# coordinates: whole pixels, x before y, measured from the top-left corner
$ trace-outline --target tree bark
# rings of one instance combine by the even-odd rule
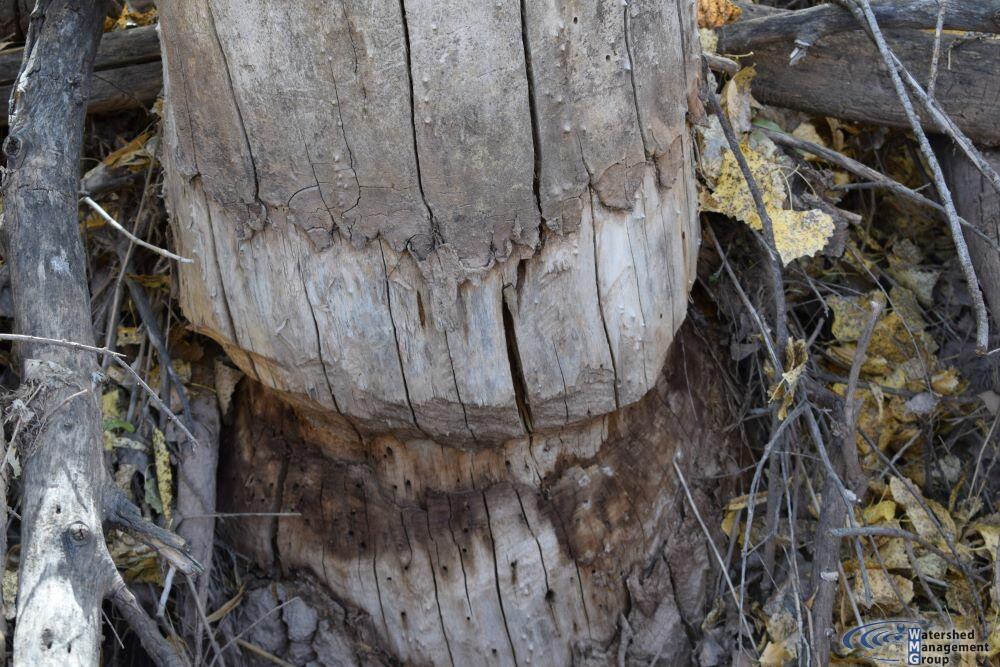
[[[84,118],[92,65],[101,34],[104,5],[96,0],[55,0],[41,3],[32,15],[18,88],[12,100],[13,120],[4,148],[9,165],[4,184],[3,245],[10,272],[17,332],[93,345],[83,246],[78,232],[76,191]],[[22,548],[14,652],[16,665],[92,665],[97,659],[100,637],[100,605],[112,582],[113,565],[102,538],[102,497],[104,476],[99,445],[102,431],[99,403],[93,385],[94,355],[57,346],[34,343],[19,346],[24,382],[42,388],[37,434],[23,456]]]
[[[18,346],[24,396],[36,418],[20,446],[23,465],[22,540],[14,649],[15,665],[92,665],[98,663],[102,600],[110,594],[159,664],[181,664],[174,647],[165,642],[126,587],[106,547],[102,524],[118,523],[163,551],[164,557],[186,574],[197,568],[185,555],[183,541],[144,520],[113,484],[103,464],[99,368],[92,353],[80,349],[94,343],[83,243],[79,232],[77,194],[84,120],[93,64],[107,7],[103,0],[41,0],[31,15],[22,65],[11,101],[11,129],[3,148],[9,164],[3,181],[4,207],[0,238],[10,275],[16,332],[35,338]]]

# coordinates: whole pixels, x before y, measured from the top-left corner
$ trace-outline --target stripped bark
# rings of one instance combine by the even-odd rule
[[[165,545],[183,571],[196,570],[177,538],[145,521],[114,485],[102,462],[98,367],[92,352],[32,339],[18,345],[23,382],[38,388],[34,439],[22,450],[23,480],[22,546],[14,659],[16,665],[93,665],[99,654],[101,601],[111,594],[119,604],[127,604],[132,618],[145,613],[131,600],[106,547],[102,526],[106,521],[125,525],[146,542]],[[3,182],[4,208],[0,239],[10,272],[15,326],[18,333],[92,346],[94,341],[83,246],[78,227],[77,192],[83,126],[92,68],[107,5],[101,0],[41,0],[31,16],[22,66],[11,102],[11,128],[4,149],[9,165]],[[149,623],[134,629],[155,654],[175,653],[160,635],[151,633]]]
[[[269,513],[222,523],[238,548],[275,573],[311,571],[344,606],[361,611],[377,630],[377,646],[404,664],[571,664],[578,649],[605,651],[618,640],[623,612],[634,633],[624,652],[646,663],[659,652],[662,664],[685,664],[692,655],[683,620],[702,617],[707,567],[703,544],[674,544],[682,510],[669,459],[679,448],[714,456],[707,408],[685,386],[684,357],[673,343],[685,320],[700,234],[688,117],[701,114],[693,5],[689,0],[489,3],[418,0],[338,0],[317,5],[271,0],[178,0],[159,6],[165,77],[164,155],[166,194],[178,253],[196,261],[178,268],[182,308],[195,327],[220,342],[266,400],[236,408],[244,421],[220,452],[224,511]],[[655,563],[683,549],[701,550],[671,576]],[[260,647],[295,665],[301,647]]]

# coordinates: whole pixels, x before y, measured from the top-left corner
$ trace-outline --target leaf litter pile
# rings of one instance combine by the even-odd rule
[[[720,577],[716,606],[706,622],[700,664],[725,664],[734,649],[751,665],[815,664],[818,644],[833,639],[833,664],[886,664],[837,641],[848,629],[883,619],[916,619],[932,629],[973,630],[989,650],[951,655],[949,664],[975,665],[1000,656],[1000,471],[995,435],[1000,400],[996,388],[996,357],[976,355],[976,320],[944,215],[932,208],[866,181],[844,165],[863,163],[913,191],[934,197],[928,170],[911,133],[815,117],[758,104],[749,93],[755,70],[731,68],[715,85],[720,115],[709,114],[695,130],[704,234],[696,314],[729,322],[729,353],[739,369],[735,384],[744,440],[744,494],[730,499],[715,537],[727,572]],[[698,5],[703,49],[714,52],[714,28],[735,19],[732,4],[722,0]],[[773,266],[779,266],[788,334],[782,347],[774,324]],[[760,196],[755,200],[723,125],[729,125]],[[769,263],[760,203],[770,219],[777,258]],[[903,643],[878,652],[879,659],[903,662]],[[816,578],[827,584],[827,594],[817,592]],[[823,159],[824,150],[846,159]]]

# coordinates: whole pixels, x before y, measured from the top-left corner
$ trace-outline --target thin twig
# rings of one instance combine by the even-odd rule
[[[747,518],[741,556],[741,565],[738,609],[742,613],[745,607],[746,571],[749,553],[749,545],[751,538],[751,528],[753,523],[756,494],[765,463],[771,455],[774,447],[781,441],[781,437],[789,426],[794,423],[805,407],[802,403],[796,405],[791,414],[784,420],[780,424],[772,435],[755,467],[747,502]]]
[[[111,350],[69,341],[21,334],[0,333],[0,341],[5,341],[44,344],[49,344],[72,349],[79,351],[105,355],[109,355],[113,358],[123,358],[122,354]]]
[[[992,185],[995,190],[1000,194],[1000,175],[968,137],[941,108],[937,101],[931,98],[896,55],[890,52],[894,64],[910,89],[934,121],[945,134],[955,142],[976,168]]]
[[[857,344],[849,375],[846,394],[844,402],[844,420],[845,432],[842,441],[842,454],[846,468],[846,472],[852,487],[856,494],[860,494],[866,484],[865,475],[859,462],[856,440],[856,429],[858,402],[855,396],[862,366],[866,358],[867,350],[872,338],[876,324],[885,306],[880,300],[872,300],[870,304],[872,310],[870,318]]]
[[[715,558],[724,576],[731,595],[735,604],[739,605],[740,601],[723,559],[716,546],[695,502],[685,477],[678,463],[680,451],[672,458],[672,465],[685,493],[687,499]],[[737,612],[740,618],[744,630],[749,638],[753,639],[753,632],[743,612],[742,608],[738,607]]]
[[[783,146],[812,154],[861,178],[867,179],[870,183],[852,184],[858,186],[883,188],[901,197],[935,210],[943,214],[947,214],[945,207],[866,165],[831,149],[787,133],[760,126],[755,127],[775,143]],[[959,222],[966,229],[987,243],[995,250],[1000,251],[1000,244],[981,230],[975,225],[960,217]]]
[[[966,280],[976,320],[976,341],[978,354],[984,354],[988,351],[989,331],[989,321],[981,289],[966,241],[962,233],[958,215],[940,165],[925,133],[920,119],[915,110],[900,75],[898,61],[888,46],[875,18],[869,0],[838,0],[841,4],[845,4],[858,21],[866,28],[877,47],[888,70],[898,97],[905,112],[922,154],[929,167],[939,196],[946,210],[949,225],[959,264]]]
[[[837,537],[879,537],[900,538],[918,543],[922,546],[947,562],[957,569],[963,568],[960,561],[938,548],[933,543],[919,535],[897,528],[886,526],[856,526],[845,528],[833,528],[830,532]]]
[[[945,13],[946,13],[947,0],[938,0],[939,8],[935,28],[935,35],[927,91],[929,97],[933,98],[935,89],[938,72],[942,37]]]
[[[777,251],[771,218],[766,209],[760,189],[750,169],[728,117],[724,112],[713,88],[714,80],[706,65],[702,68],[706,81],[705,95],[713,112],[719,121],[731,150],[748,187],[764,231],[764,246],[771,282],[772,298],[774,302],[775,318],[775,343],[779,355],[784,351],[788,336],[787,315],[787,305],[785,300],[781,261]],[[782,369],[780,358],[775,368],[779,375]]]
[[[153,245],[135,236],[119,223],[96,202],[88,196],[82,196],[81,201],[90,207],[103,219],[110,225],[125,236],[132,242],[166,258],[182,263],[193,263],[192,259],[182,257],[171,252]]]
[[[225,662],[222,654],[222,650],[217,641],[215,634],[207,617],[206,612],[201,600],[196,586],[191,576],[185,575],[186,581],[200,620],[222,667],[225,667]]]

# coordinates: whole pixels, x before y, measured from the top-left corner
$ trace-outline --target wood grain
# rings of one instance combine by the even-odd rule
[[[428,437],[460,447],[481,447],[598,416],[638,400],[651,388],[684,315],[698,240],[686,114],[697,81],[689,31],[693,20],[685,3],[586,3],[455,5],[417,1],[357,3],[345,0],[320,8],[292,3],[185,0],[161,8],[167,87],[167,192],[179,251],[198,260],[180,270],[181,302],[192,323],[221,342],[248,374],[317,410],[348,416],[358,429]]]

